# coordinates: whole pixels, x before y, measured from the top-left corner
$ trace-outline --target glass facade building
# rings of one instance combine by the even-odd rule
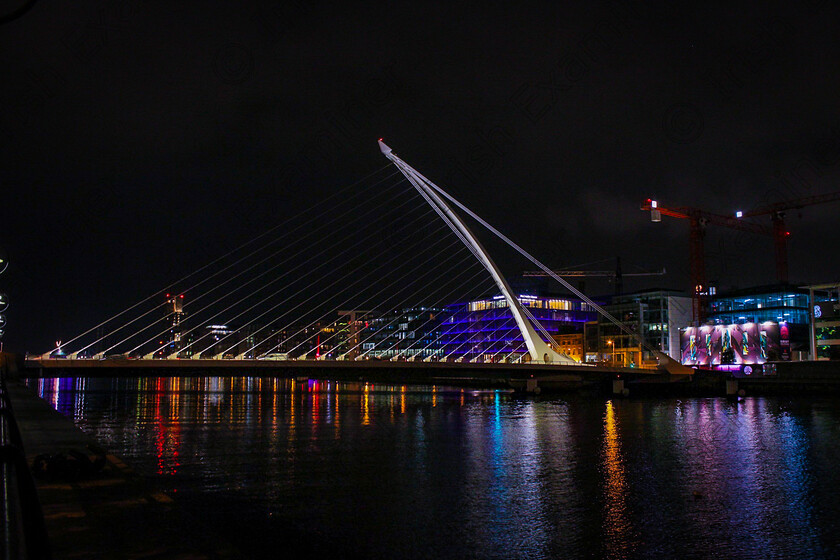
[[[445,309],[445,316],[440,325],[440,352],[437,357],[442,360],[454,361],[513,362],[526,359],[527,347],[504,297],[500,295],[495,297],[451,305]],[[587,303],[568,297],[545,297],[523,294],[517,296],[520,303],[534,316],[554,340],[565,334],[581,333],[586,322],[595,319],[596,312]]]
[[[390,312],[367,321],[359,336],[361,350],[355,358],[360,359],[400,360],[421,359],[437,356],[440,352],[439,329],[441,322],[441,310],[436,308],[421,307]]]
[[[682,291],[661,289],[653,289],[613,296],[610,304],[605,306],[605,310],[615,317],[631,334],[626,332],[604,317],[598,317],[597,322],[588,326],[585,340],[587,361],[627,367],[656,365],[656,357],[651,351],[641,345],[637,338],[639,334],[647,345],[678,360],[680,353],[680,328],[690,323],[692,306],[691,299]]]
[[[810,309],[813,319],[811,326],[811,353],[815,355],[817,360],[840,360],[840,283],[809,286]]]
[[[808,290],[790,287],[769,286],[737,291],[719,295],[710,302],[707,322],[711,324],[720,324],[724,325],[735,324],[773,322],[785,322],[805,325],[810,323]]]

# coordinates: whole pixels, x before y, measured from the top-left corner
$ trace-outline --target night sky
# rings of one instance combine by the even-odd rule
[[[403,158],[550,266],[611,268],[619,255],[625,272],[667,268],[667,276],[626,283],[628,288],[688,286],[688,223],[668,218],[655,225],[638,206],[651,195],[667,206],[689,205],[724,214],[777,201],[840,190],[840,37],[835,6],[820,0],[791,3],[779,10],[764,2],[685,8],[672,3],[610,3],[510,2],[457,6],[447,2],[324,4],[316,2],[39,2],[22,17],[0,26],[0,95],[2,224],[0,246],[11,263],[0,284],[11,300],[4,342],[7,350],[42,352],[181,277],[386,164],[375,142],[381,136]],[[840,202],[789,212],[791,281],[798,284],[840,280],[835,228]],[[775,282],[771,239],[709,227],[706,244],[708,276],[722,287],[744,287]],[[524,265],[512,256],[497,254],[505,274],[515,275]],[[4,14],[20,5],[12,0],[0,2]]]

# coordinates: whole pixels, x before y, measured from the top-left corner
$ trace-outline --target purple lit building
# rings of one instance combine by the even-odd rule
[[[440,344],[439,359],[450,361],[511,362],[521,360],[528,352],[521,334],[503,296],[450,305],[446,309],[445,317],[440,326]],[[565,334],[582,333],[586,322],[594,320],[597,314],[587,303],[567,296],[539,296],[522,294],[517,296],[522,305],[532,314],[552,337]]]

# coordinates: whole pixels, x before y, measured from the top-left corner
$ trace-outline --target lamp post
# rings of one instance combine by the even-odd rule
[[[611,340],[607,340],[607,344],[609,345],[610,351],[610,366],[611,368],[614,364],[614,355],[613,353],[614,349],[613,344],[613,340],[609,339]]]
[[[2,339],[5,332],[6,318],[3,314],[8,307],[9,303],[8,296],[4,293],[0,292],[0,351],[2,351],[3,347]],[[5,255],[5,253],[1,247],[0,250],[0,275],[7,269],[9,262]]]

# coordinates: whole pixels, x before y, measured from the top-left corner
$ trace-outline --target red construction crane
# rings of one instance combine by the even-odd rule
[[[744,218],[770,214],[772,223],[772,233],[774,240],[775,254],[777,270],[777,277],[780,283],[788,283],[788,268],[787,239],[790,235],[785,224],[785,211],[840,200],[840,192],[821,194],[769,204],[746,212],[736,211],[736,219]]]
[[[650,211],[652,222],[660,222],[663,215],[690,220],[690,272],[692,284],[693,304],[693,321],[697,324],[702,323],[705,317],[705,298],[708,294],[708,288],[706,280],[704,245],[703,241],[706,225],[712,224],[764,235],[772,235],[773,231],[771,228],[750,222],[742,221],[735,217],[730,217],[716,214],[692,207],[677,207],[669,208],[661,206],[656,200],[648,199],[641,204],[641,210]]]
[[[660,205],[655,200],[647,199],[642,205],[640,209],[651,212],[651,221],[660,222],[663,215],[690,220],[690,263],[694,304],[693,314],[695,322],[702,322],[705,314],[704,297],[709,294],[706,284],[703,240],[706,224],[719,225],[733,229],[772,236],[774,240],[777,277],[780,283],[788,283],[787,239],[791,234],[786,228],[784,220],[786,210],[802,208],[808,206],[840,200],[840,191],[795,199],[774,203],[745,212],[738,211],[734,217],[716,214],[692,207],[681,207],[667,208]],[[772,223],[770,227],[742,220],[745,218],[768,214],[771,216]]]

